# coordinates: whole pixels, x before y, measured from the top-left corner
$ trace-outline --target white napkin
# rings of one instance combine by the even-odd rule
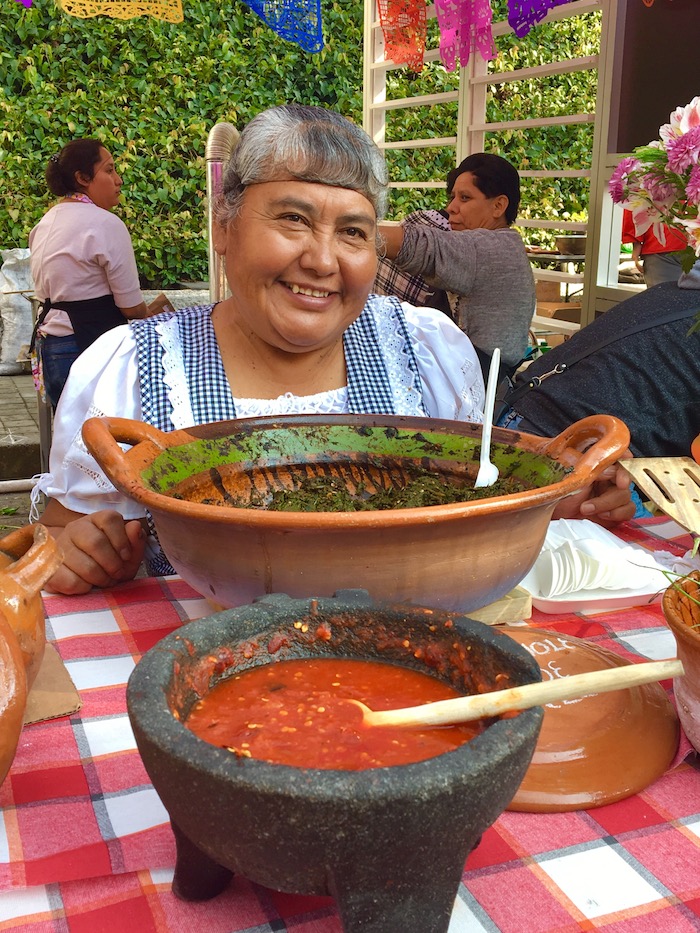
[[[661,554],[633,545],[627,545],[606,529],[588,520],[562,520],[551,521],[544,545],[533,568],[521,584],[545,599],[581,591],[598,590],[641,590],[645,588],[664,588],[669,584],[662,572],[671,568],[669,560],[659,560]],[[664,554],[664,558],[678,561],[672,555]]]

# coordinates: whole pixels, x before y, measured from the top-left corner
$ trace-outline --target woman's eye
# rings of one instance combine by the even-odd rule
[[[365,240],[367,239],[367,234],[363,229],[355,227],[350,227],[345,230],[346,235],[352,238],[359,238]]]

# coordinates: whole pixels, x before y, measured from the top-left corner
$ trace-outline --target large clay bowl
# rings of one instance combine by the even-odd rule
[[[677,715],[662,685],[657,682],[547,705],[544,709],[543,723],[531,764],[508,809],[531,812],[554,812],[595,808],[622,800],[645,789],[669,768],[677,751],[680,733]],[[503,630],[527,649],[539,663],[544,680],[626,666],[632,663],[615,653],[592,642],[557,632],[523,626],[504,626]]]
[[[85,443],[117,488],[149,509],[164,550],[177,572],[202,594],[223,607],[245,604],[266,593],[281,592],[297,597],[333,594],[338,589],[362,587],[379,601],[433,606],[463,611],[479,608],[509,592],[529,570],[540,551],[553,509],[560,500],[584,487],[627,448],[629,435],[624,423],[605,415],[585,419],[552,440],[499,429],[493,431],[492,456],[503,476],[515,476],[531,487],[522,492],[448,505],[363,512],[282,512],[226,506],[243,485],[263,490],[276,483],[288,485],[307,472],[332,471],[367,482],[399,482],[403,471],[421,467],[441,474],[448,483],[466,482],[477,474],[481,437],[481,425],[425,419],[348,415],[250,419],[212,424],[166,434],[140,422],[104,418],[87,420],[82,430]],[[181,496],[195,497],[199,486],[206,502],[186,501]],[[125,453],[117,442],[135,445]]]
[[[147,651],[131,675],[127,690],[127,706],[139,751],[148,773],[171,818],[178,850],[173,889],[181,897],[198,900],[219,894],[235,871],[267,887],[288,892],[335,896],[346,933],[445,933],[467,854],[512,798],[530,761],[542,718],[541,708],[493,722],[471,742],[452,751],[415,764],[358,771],[304,769],[236,756],[197,737],[183,724],[193,704],[222,678],[259,664],[318,655],[384,660],[430,673],[466,693],[540,680],[537,664],[521,646],[482,623],[433,610],[374,607],[364,593],[340,593],[336,599],[296,600],[277,595],[188,624]]]
[[[41,588],[60,566],[62,559],[58,546],[42,524],[33,524],[19,529],[0,540],[0,609],[17,639],[26,671],[28,687],[32,686],[42,662],[46,643],[44,611],[41,596]]]
[[[677,579],[665,592],[662,601],[663,613],[676,641],[678,658],[682,661],[685,673],[682,677],[674,679],[674,692],[680,720],[688,739],[695,749],[700,751],[700,605],[692,600],[700,600],[699,573],[694,571],[686,578]],[[689,598],[688,593],[692,594],[693,599]]]

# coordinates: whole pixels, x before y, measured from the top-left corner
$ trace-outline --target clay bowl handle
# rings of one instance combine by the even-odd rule
[[[11,597],[12,604],[19,593],[24,603],[27,597],[34,597],[62,563],[62,554],[57,543],[42,524],[33,524],[21,528],[0,540],[0,550],[15,558],[14,562],[2,570],[2,578],[10,581],[17,589],[10,593],[7,585],[0,584],[0,591],[3,595]],[[12,611],[8,607],[7,612],[12,616]]]
[[[138,475],[138,465],[129,461],[128,454],[118,444],[127,444],[133,446],[144,443],[145,455],[150,459],[173,446],[186,443],[195,439],[185,431],[163,432],[145,422],[122,418],[105,416],[92,418],[85,421],[82,430],[83,439],[89,451],[115,486],[126,494],[140,501],[139,491],[144,491]]]
[[[606,670],[590,672],[498,691],[434,702],[415,707],[384,711],[373,711],[358,701],[350,701],[362,708],[364,724],[374,726],[384,725],[413,727],[427,725],[442,725],[458,723],[530,708],[561,700],[581,698],[589,695],[633,687],[672,677],[681,677],[684,672],[682,661],[676,659],[666,661],[631,664]]]
[[[541,453],[557,460],[567,466],[573,466],[572,478],[583,476],[590,480],[595,479],[604,469],[618,461],[628,448],[630,441],[629,431],[625,423],[613,416],[603,414],[590,416],[575,422],[542,448]]]
[[[40,591],[45,582],[55,573],[62,561],[62,555],[58,545],[42,524],[34,524],[20,529],[0,541],[0,550],[8,557],[17,559],[0,569],[0,609],[13,632],[21,649],[28,687],[32,685],[40,667],[45,649],[46,640],[44,614]]]

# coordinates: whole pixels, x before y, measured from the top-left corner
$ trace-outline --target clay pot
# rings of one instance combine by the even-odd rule
[[[696,600],[700,599],[699,575],[697,571],[684,578],[680,578],[667,588],[662,599],[662,607],[667,622],[676,640],[678,657],[682,661],[685,672],[682,677],[674,679],[674,693],[677,704],[679,719],[690,742],[696,750],[700,751],[700,606],[688,597],[689,592]]]
[[[44,612],[40,592],[42,587],[60,566],[62,559],[58,546],[43,525],[36,524],[23,527],[0,540],[0,608],[17,639],[22,654],[29,689],[31,688],[42,661],[46,642]]]
[[[41,588],[62,562],[58,547],[42,524],[23,527],[0,540],[0,785],[4,779],[12,763],[21,731],[28,692],[35,679],[43,658],[46,641],[43,606],[40,593]]]
[[[0,785],[2,784],[13,761],[22,727],[27,695],[27,681],[22,654],[14,632],[0,612]]]
[[[274,890],[335,897],[345,933],[446,933],[467,854],[512,798],[530,761],[542,718],[542,709],[530,709],[512,718],[494,721],[479,736],[460,748],[415,764],[359,771],[304,769],[238,757],[197,737],[183,724],[193,704],[222,678],[253,666],[294,658],[329,656],[380,660],[428,672],[467,693],[494,688],[498,674],[507,674],[503,687],[539,680],[539,668],[531,656],[511,639],[481,623],[436,611],[373,606],[366,593],[351,591],[330,599],[294,600],[277,595],[185,625],[148,651],[131,674],[127,690],[127,707],[141,757],[156,790],[169,813],[178,849],[173,891],[184,899],[205,899],[220,893],[235,871]]]
[[[500,429],[493,430],[492,458],[503,476],[517,477],[528,487],[524,492],[438,506],[362,512],[283,512],[227,506],[233,496],[255,489],[261,496],[274,484],[290,487],[307,474],[340,474],[348,484],[398,484],[405,471],[418,466],[441,474],[448,483],[473,484],[479,461],[482,426],[467,423],[397,417],[341,415],[246,419],[163,433],[141,422],[104,418],[87,420],[83,428],[85,443],[116,487],[149,509],[162,546],[175,570],[201,594],[223,607],[245,604],[266,593],[283,592],[295,597],[330,595],[340,589],[363,587],[378,601],[433,606],[462,612],[480,608],[508,593],[530,569],[540,551],[554,507],[564,497],[583,488],[627,448],[629,434],[623,423],[604,414],[582,420],[552,440]],[[125,453],[117,442],[135,445]]]
[[[643,790],[664,773],[673,761],[679,742],[679,719],[661,683],[651,683],[552,704],[545,706],[542,727],[530,766],[508,809],[531,812],[554,812],[595,808],[622,800]],[[614,652],[589,641],[558,632],[521,626],[503,626],[502,630],[526,648],[539,663],[544,680],[627,666],[631,663]]]

